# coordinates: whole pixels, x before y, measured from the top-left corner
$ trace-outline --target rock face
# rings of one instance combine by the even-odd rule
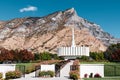
[[[119,41],[113,37],[108,33],[104,32],[100,27],[100,26],[94,23],[92,23],[78,16],[74,8],[72,8],[64,11],[62,11],[56,12],[47,16],[43,17],[34,17],[22,18],[18,18],[8,21],[0,23],[0,46],[4,47],[8,49],[23,49],[23,48],[31,50],[34,52],[38,51],[41,52],[45,51],[49,51],[53,53],[57,53],[57,48],[61,46],[71,46],[71,42],[72,36],[71,27],[74,27],[75,29],[75,37],[76,45],[78,46],[85,45],[90,46],[90,51],[105,51],[108,45],[112,43],[116,43]]]

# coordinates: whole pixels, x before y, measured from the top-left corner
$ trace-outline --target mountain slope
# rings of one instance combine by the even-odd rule
[[[0,46],[4,47],[8,49],[23,49],[23,48],[31,50],[35,52],[37,51],[41,52],[44,51],[49,51],[55,53],[57,52],[57,48],[61,46],[71,46],[71,27],[74,27],[75,29],[75,39],[77,46],[86,45],[90,46],[90,51],[104,51],[106,50],[106,46],[110,45],[112,43],[117,43],[118,41],[118,40],[114,38],[109,34],[103,31],[97,24],[93,23],[90,22],[78,16],[74,8],[73,8],[63,11],[56,12],[52,14],[48,15],[44,17],[35,17],[21,18],[17,18],[0,24]]]

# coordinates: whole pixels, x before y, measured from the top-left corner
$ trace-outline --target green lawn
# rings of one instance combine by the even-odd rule
[[[120,78],[85,78],[87,79],[82,79],[85,80],[120,80]]]
[[[16,64],[16,70],[18,70],[22,72],[23,73],[29,73],[35,70],[35,64],[37,63],[20,63]]]
[[[107,77],[112,76],[120,76],[120,65],[109,65],[105,64],[104,67],[104,74],[106,77],[109,76]]]
[[[31,67],[33,65],[37,63],[19,63],[17,64],[16,65],[16,66],[20,66],[23,65],[27,68]]]
[[[120,64],[120,63],[108,62],[95,62],[97,61],[87,62],[83,61],[79,63],[82,64],[103,64],[112,65],[116,65]]]

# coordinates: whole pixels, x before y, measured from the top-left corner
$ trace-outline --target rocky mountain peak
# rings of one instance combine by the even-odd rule
[[[43,17],[35,17],[19,18],[13,19],[0,24],[0,46],[4,47],[8,49],[14,49],[21,48],[30,49],[33,51],[48,51],[56,53],[57,48],[61,46],[70,46],[71,44],[71,29],[68,27],[75,27],[75,32],[76,42],[77,46],[85,45],[89,45],[91,51],[105,51],[106,47],[107,46],[113,43],[117,43],[118,41],[118,39],[116,39],[110,35],[110,34],[103,31],[100,26],[83,18],[78,16],[76,10],[73,8],[63,11],[59,11],[48,15]]]
[[[69,8],[71,9],[68,9],[62,12],[65,12],[63,13],[75,14],[76,12],[74,8]]]

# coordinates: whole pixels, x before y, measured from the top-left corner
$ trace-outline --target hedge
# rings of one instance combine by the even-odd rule
[[[78,71],[70,71],[69,76],[70,74],[70,79],[76,80],[80,79],[80,75]]]
[[[6,79],[11,79],[20,78],[22,74],[21,73],[20,71],[10,71],[6,73]]]
[[[101,75],[98,73],[97,72],[94,76],[94,78],[101,78]]]
[[[2,78],[3,74],[1,72],[0,75],[0,80]]]
[[[55,73],[52,71],[40,71],[39,73],[39,77],[54,77]]]

